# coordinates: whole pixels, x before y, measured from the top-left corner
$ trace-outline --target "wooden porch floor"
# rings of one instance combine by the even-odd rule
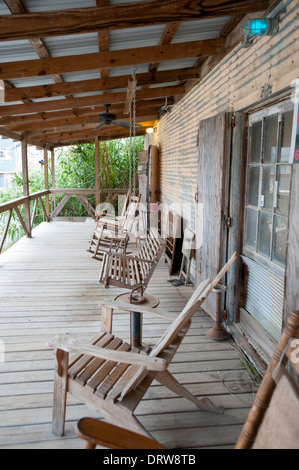
[[[51,431],[53,378],[54,362],[53,351],[46,344],[55,334],[71,334],[83,338],[90,338],[100,326],[100,315],[99,302],[106,298],[112,298],[124,291],[113,287],[106,289],[97,282],[100,264],[86,250],[93,227],[93,222],[60,222],[43,223],[33,231],[33,239],[24,238],[0,256],[0,338],[5,344],[5,361],[0,363],[0,449],[60,449],[83,448],[83,442],[76,437],[74,429],[78,419],[84,416],[97,416],[94,412],[71,397],[68,402],[66,432],[65,438],[56,438]],[[191,402],[176,396],[162,386],[154,383],[135,412],[140,420],[156,439],[170,448],[233,448],[253,400],[254,385],[241,363],[235,343],[231,340],[216,343],[205,335],[214,322],[202,311],[198,311],[188,334],[180,348],[170,369],[185,386],[196,395],[209,395],[216,405],[224,405],[225,413],[220,416],[198,411]],[[169,278],[167,266],[162,260],[156,270],[147,291],[160,299],[160,308],[179,313],[193,291],[193,287],[176,287],[167,282]],[[166,323],[161,319],[144,317],[144,340],[152,344],[164,330]],[[118,314],[114,324],[114,331],[124,337],[129,337],[127,316]]]

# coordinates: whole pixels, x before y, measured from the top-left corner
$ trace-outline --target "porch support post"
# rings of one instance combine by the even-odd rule
[[[55,159],[54,148],[52,148],[51,151],[51,161],[52,179],[52,189],[55,189]],[[56,198],[55,193],[52,193],[52,208],[51,212],[54,212],[56,205]]]
[[[32,238],[31,227],[30,210],[29,189],[28,166],[27,141],[27,138],[23,138],[21,143],[22,145],[22,163],[23,185],[23,193],[26,198],[27,198],[25,202],[24,201],[25,215],[25,224],[27,228],[27,232],[26,235],[28,238]]]
[[[45,147],[44,152],[44,171],[45,185],[45,189],[48,190],[49,188],[49,183],[48,164],[48,151]],[[45,207],[48,219],[49,222],[49,195],[46,195],[45,198]]]
[[[99,157],[99,139],[97,135],[95,138],[95,178],[96,198],[96,208],[100,202],[100,177],[99,172],[100,174]]]

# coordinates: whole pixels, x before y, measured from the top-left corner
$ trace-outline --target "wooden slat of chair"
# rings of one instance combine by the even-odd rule
[[[112,403],[115,403],[118,399],[122,393],[124,388],[132,379],[136,374],[141,369],[140,366],[132,365],[125,369],[121,375],[118,375],[118,379],[113,388],[110,392],[106,397],[107,400]]]
[[[77,377],[74,379],[82,385],[86,385],[91,376],[105,363],[105,360],[97,358],[93,358],[87,365],[83,371],[79,374],[78,373]],[[104,347],[107,349],[115,350],[116,349],[122,344],[122,340],[118,338],[115,338]]]
[[[105,253],[99,277],[99,282],[103,282],[105,287],[109,287],[109,285],[114,285],[130,289],[133,289],[139,286],[146,288],[156,267],[159,260],[164,252],[165,244],[163,240],[159,238],[157,239],[154,232],[150,231],[138,254],[135,256],[129,256],[116,253],[110,255]],[[133,261],[133,265],[127,263],[129,260]],[[130,267],[134,266],[131,273]]]
[[[80,372],[85,369],[85,368],[88,364],[93,358],[92,356],[80,355],[82,356],[77,356],[69,365],[69,376],[73,379],[75,379]],[[96,345],[100,347],[105,347],[113,340],[114,336],[115,335],[105,333],[101,333],[100,337],[91,341],[91,344]]]
[[[113,361],[103,361],[103,365],[101,367],[97,368],[96,372],[88,382],[86,385],[87,388],[93,391],[95,391],[104,379],[109,375],[112,370],[117,364],[117,362]],[[122,342],[122,340],[120,340],[120,346],[116,348],[119,351],[130,351],[131,347],[128,343]]]
[[[105,378],[95,392],[95,394],[102,398],[103,399],[105,399],[108,394],[120,379],[124,373],[130,366],[127,364],[118,363],[114,368],[110,374]]]

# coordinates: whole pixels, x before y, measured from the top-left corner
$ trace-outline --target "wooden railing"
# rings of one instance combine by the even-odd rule
[[[0,204],[0,214],[7,212],[4,228],[0,240],[0,254],[3,249],[9,229],[13,212],[15,211],[27,237],[31,239],[31,232],[35,217],[37,205],[38,201],[40,201],[46,220],[49,221],[49,214],[46,209],[45,205],[42,199],[43,196],[49,196],[49,190],[45,190],[40,192],[34,193],[29,196],[24,196],[8,202]],[[31,219],[24,219],[20,211],[19,207],[23,205],[30,204],[30,201],[34,201],[34,205],[31,217]]]
[[[53,200],[53,208],[50,217],[51,220],[59,214],[72,196],[75,196],[80,201],[82,205],[90,216],[90,217],[95,218],[95,208],[91,205],[86,196],[91,195],[96,195],[96,189],[83,189],[75,188],[73,189],[69,188],[55,189],[50,189],[50,194],[54,195]],[[108,202],[113,204],[118,196],[122,194],[126,194],[128,190],[126,188],[122,189],[103,188],[99,191],[99,195],[103,201],[100,202]],[[56,206],[55,195],[62,194],[64,195],[61,201]],[[106,198],[101,197],[102,195],[106,195]]]
[[[91,205],[86,196],[91,195],[95,195],[95,189],[81,189],[77,188],[73,189],[63,188],[61,189],[50,189],[34,193],[28,196],[25,196],[0,204],[0,214],[7,212],[7,214],[3,230],[0,234],[0,253],[2,252],[9,230],[9,228],[13,212],[14,210],[24,230],[26,237],[31,238],[31,234],[35,219],[38,202],[40,202],[46,221],[49,222],[60,213],[71,197],[76,196],[91,218],[95,218],[95,208]],[[119,195],[127,193],[127,189],[119,189],[103,188],[99,191],[102,196],[102,202],[106,201],[113,204],[118,196]],[[25,217],[23,217],[19,209],[21,205],[27,206],[27,212],[25,209]],[[56,206],[56,195],[60,194],[64,195],[61,201]],[[49,210],[49,196],[52,195],[52,211]],[[35,201],[31,215],[30,213],[30,201]],[[45,197],[45,202],[43,201],[42,197]],[[104,199],[103,195],[107,195]]]

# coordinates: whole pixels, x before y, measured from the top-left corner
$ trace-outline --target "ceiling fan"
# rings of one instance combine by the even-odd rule
[[[97,121],[93,121],[91,122],[96,122],[100,121],[99,125],[92,130],[94,131],[98,130],[101,128],[105,126],[114,125],[122,127],[126,129],[134,128],[138,129],[143,128],[143,126],[139,124],[135,124],[135,127],[134,125],[127,122],[118,121],[117,118],[116,114],[110,113],[109,112],[109,108],[110,104],[105,104],[106,112],[104,113],[98,114],[98,119]]]

